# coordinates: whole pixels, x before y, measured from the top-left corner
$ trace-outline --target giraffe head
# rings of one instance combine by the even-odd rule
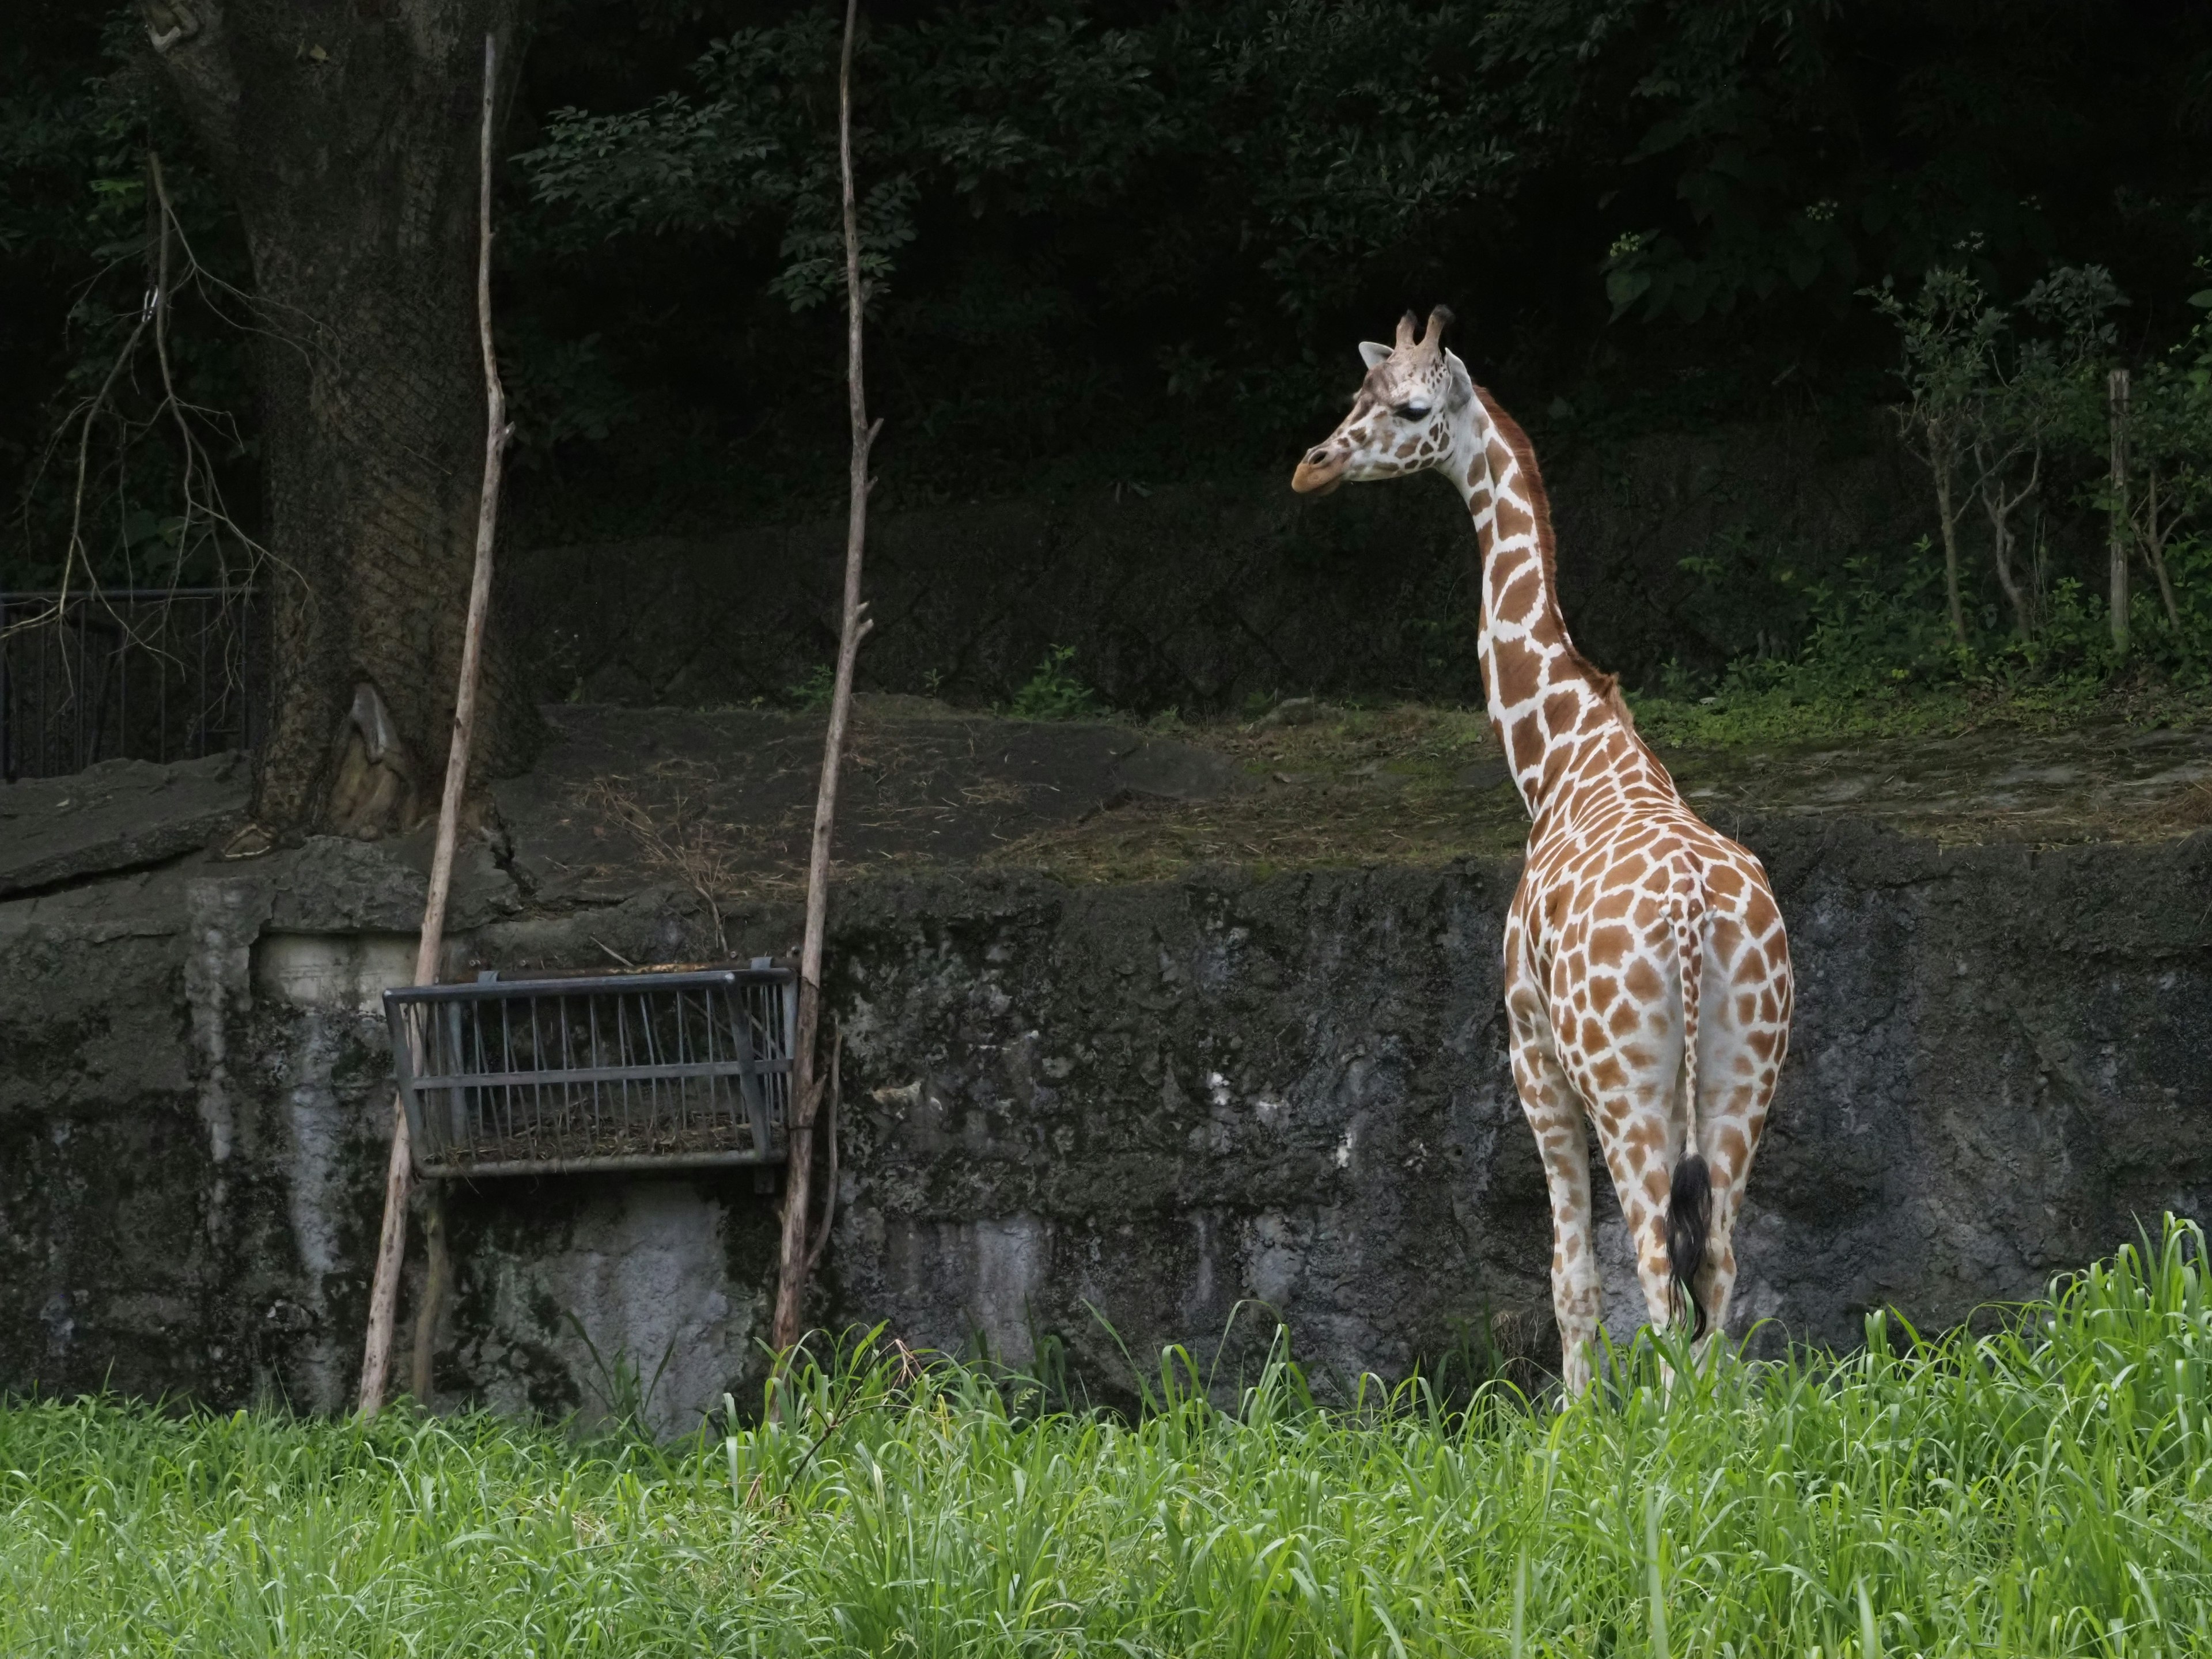
[[[1365,341],[1358,347],[1367,371],[1349,414],[1328,440],[1308,453],[1295,471],[1291,487],[1301,494],[1326,494],[1345,481],[1360,482],[1394,477],[1442,465],[1453,456],[1476,405],[1475,388],[1465,364],[1442,343],[1453,313],[1440,305],[1432,311],[1420,338],[1415,337],[1415,318],[1409,311],[1399,321],[1394,346]]]

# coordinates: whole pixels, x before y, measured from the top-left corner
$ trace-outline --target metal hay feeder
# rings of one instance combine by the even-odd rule
[[[783,1161],[796,1020],[795,974],[763,957],[749,968],[509,981],[488,973],[474,983],[400,988],[383,993],[396,1066],[418,1174],[453,1177],[771,1164]]]

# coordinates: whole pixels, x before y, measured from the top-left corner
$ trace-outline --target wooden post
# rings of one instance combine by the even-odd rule
[[[2108,422],[2110,436],[2111,505],[2109,556],[2109,599],[2111,610],[2111,635],[2117,659],[2125,659],[2129,646],[2129,587],[2128,550],[2131,535],[2128,496],[2128,428],[2130,391],[2129,370],[2124,368],[2111,370],[2108,379]]]
[[[416,1316],[410,1393],[419,1404],[429,1401],[433,1390],[436,1329],[450,1280],[450,1251],[447,1241],[441,1183],[433,1182],[424,1194],[421,1217],[426,1257],[423,1288]]]
[[[799,1340],[805,1291],[815,1256],[808,1237],[813,1137],[817,1110],[823,1097],[816,1061],[820,1012],[820,981],[830,866],[830,848],[842,748],[849,716],[853,678],[859,645],[872,626],[860,597],[869,480],[867,462],[877,428],[867,419],[862,371],[863,301],[851,145],[851,69],[858,0],[848,0],[841,66],[839,136],[848,301],[848,400],[851,429],[848,533],[840,641],[810,855],[805,929],[802,948],[778,1288],[771,1329],[771,1346],[782,1355]]]
[[[436,982],[459,816],[465,789],[493,566],[493,554],[503,452],[510,434],[493,343],[490,306],[491,163],[496,43],[489,33],[484,41],[477,292],[480,340],[488,397],[488,434],[474,566],[448,757],[415,975],[417,986]],[[393,1339],[411,1166],[407,1120],[396,1094],[384,1214],[374,1273],[358,1405],[365,1416],[374,1416],[383,1405]]]

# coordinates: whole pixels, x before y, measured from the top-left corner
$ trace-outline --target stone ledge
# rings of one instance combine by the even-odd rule
[[[0,787],[0,899],[153,865],[204,848],[241,819],[250,793],[250,769],[243,755],[226,753],[198,760],[161,765],[139,760],[111,761],[60,778],[24,781]]]

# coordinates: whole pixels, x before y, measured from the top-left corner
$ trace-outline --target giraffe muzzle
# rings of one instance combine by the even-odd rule
[[[1294,472],[1292,486],[1295,492],[1304,495],[1325,495],[1340,486],[1346,461],[1343,455],[1322,447],[1315,449],[1301,462]]]

